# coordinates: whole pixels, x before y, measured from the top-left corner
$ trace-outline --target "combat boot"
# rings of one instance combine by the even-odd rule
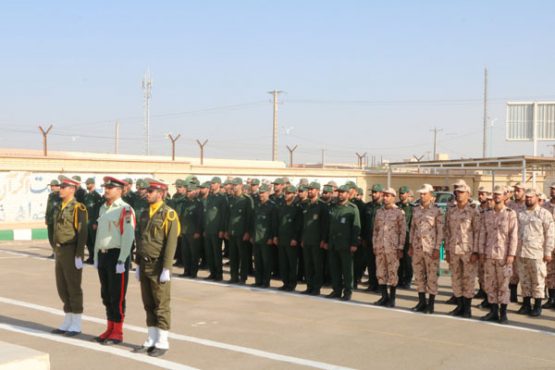
[[[480,287],[480,288],[476,294],[475,293],[474,298],[482,299],[487,298],[487,296],[484,290]]]
[[[499,308],[498,304],[491,304],[490,308],[490,312],[484,316],[479,319],[482,321],[498,321],[499,319],[499,315],[498,310],[499,312]]]
[[[529,315],[533,317],[537,317],[541,315],[542,309],[542,299],[540,298],[536,299],[535,300],[533,310],[531,311]]]
[[[431,314],[435,313],[434,312],[435,299],[435,295],[430,294],[429,297],[426,309],[426,313]]]
[[[419,300],[417,305],[411,309],[413,310],[411,311],[418,312],[425,312],[426,308],[426,300],[425,293],[418,293]]]
[[[524,297],[523,299],[523,303],[519,310],[516,312],[519,314],[525,315],[529,315],[531,312],[531,297]]]
[[[507,304],[501,304],[500,310],[500,314],[499,323],[501,324],[505,324],[508,322],[507,313]]]
[[[462,317],[467,318],[471,318],[471,305],[472,299],[470,298],[463,297],[463,308]]]
[[[517,284],[509,284],[510,292],[510,302],[514,303],[518,303],[517,290]]]
[[[387,289],[387,285],[379,285],[379,290],[381,293],[381,298],[373,304],[380,306],[386,306],[389,298],[388,295]]]
[[[547,309],[551,308],[555,308],[555,289],[550,289],[548,290],[549,296],[549,300],[548,298],[547,302],[541,307]]]
[[[388,307],[393,308],[395,307],[396,293],[396,287],[392,286],[390,288],[389,297],[388,301],[386,305]]]
[[[487,297],[478,305],[478,308],[491,308],[491,304],[488,302]]]
[[[458,303],[457,299],[453,294],[445,303],[445,304],[458,305]]]
[[[462,316],[463,312],[463,297],[456,297],[456,299],[457,305],[455,309],[449,312],[449,315],[456,316]]]

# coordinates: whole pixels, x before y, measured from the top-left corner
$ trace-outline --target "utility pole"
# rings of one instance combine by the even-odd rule
[[[196,140],[197,144],[199,145],[200,151],[200,164],[203,165],[204,163],[204,148],[208,141],[209,140],[205,140],[202,144],[199,140]]]
[[[168,134],[168,138],[171,140],[172,144],[172,161],[175,161],[175,144],[176,142],[180,137],[182,135],[178,134],[175,138],[171,135],[173,134]]]
[[[488,72],[486,67],[484,70],[484,86],[483,109],[483,157],[485,158],[487,155],[487,133],[488,127],[487,123],[488,119],[487,105],[488,83]]]
[[[290,156],[290,167],[293,167],[293,154],[296,149],[297,149],[298,145],[296,145],[292,148],[291,149],[288,145],[287,148],[288,149]]]
[[[325,149],[321,149],[321,167],[324,168],[325,166]]]
[[[437,134],[442,131],[444,130],[442,129],[435,128],[431,130],[434,134],[433,149],[433,159],[431,160],[436,160],[437,150]]]
[[[272,151],[272,161],[278,161],[278,95],[284,91],[272,90],[274,91],[267,92],[273,96],[273,130]]]
[[[120,126],[119,125],[119,121],[116,121],[115,126],[115,154],[119,154],[119,130]]]
[[[50,125],[46,131],[41,127],[43,126],[39,126],[39,131],[40,129],[43,139],[43,153],[46,158],[47,154],[47,136],[51,130],[53,126],[54,125]]]
[[[150,102],[151,96],[152,82],[149,69],[148,69],[144,76],[142,83],[142,87],[144,92],[144,113],[145,135],[145,155],[150,155],[150,139],[149,135],[150,115]]]
[[[363,167],[363,159],[366,155],[367,154],[366,152],[362,154],[359,154],[358,152],[356,153],[355,153],[358,159],[358,166],[361,170]]]

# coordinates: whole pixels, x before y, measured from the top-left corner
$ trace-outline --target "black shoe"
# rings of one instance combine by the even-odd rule
[[[60,329],[56,328],[58,329],[55,329],[51,330],[52,335],[53,334],[57,334],[62,335],[66,333],[67,331]]]
[[[350,292],[345,292],[343,296],[341,298],[342,301],[350,301],[352,296],[352,293]]]
[[[549,300],[548,298],[547,302],[541,307],[546,309],[555,308],[555,289],[550,289],[548,290],[549,296]]]
[[[81,334],[81,332],[73,331],[68,331],[64,333],[64,336],[69,337],[74,337],[80,334]]]
[[[396,295],[396,287],[390,286],[389,298],[386,305],[388,307],[393,308],[395,307]]]
[[[223,281],[223,277],[219,275],[215,277],[214,280],[215,282],[219,282]]]
[[[296,285],[289,285],[285,290],[285,291],[290,292],[291,292],[295,291]]]
[[[486,297],[478,306],[478,308],[491,308],[491,304],[488,301]]]
[[[261,287],[264,288],[268,288],[270,287],[270,283],[268,282],[264,282],[266,283],[263,283]]]
[[[457,299],[453,294],[445,303],[446,304],[457,305],[460,303],[457,300]]]
[[[116,345],[122,343],[122,341],[120,340],[107,338],[107,339],[101,342],[101,344],[106,345]]]
[[[426,303],[425,293],[418,293],[419,299],[418,304],[414,307],[411,310],[415,312],[425,312],[427,304]]]
[[[320,289],[313,289],[310,293],[309,295],[314,296],[319,296],[320,294]]]
[[[448,313],[449,315],[456,316],[462,316],[463,314],[463,297],[455,297],[457,304],[456,308]]]
[[[435,313],[434,312],[435,299],[435,295],[431,295],[430,293],[426,309],[426,313],[431,314]]]
[[[152,357],[159,357],[164,355],[167,351],[167,349],[162,349],[154,347],[151,351],[148,352],[148,355]]]
[[[341,294],[340,292],[332,291],[332,292],[325,296],[325,297],[330,299],[337,298],[341,298]]]
[[[540,297],[539,299],[535,299],[534,306],[532,310],[529,315],[533,317],[537,317],[541,315],[542,309],[542,300]]]
[[[471,318],[471,305],[472,299],[463,297],[463,308],[462,317],[465,318]]]
[[[89,258],[85,260],[84,263],[92,265],[94,264],[94,260],[91,258]]]
[[[371,292],[379,292],[379,289],[377,285],[369,285],[367,289],[366,290],[366,291]]]
[[[205,280],[215,280],[215,279],[214,275],[210,274],[210,275],[202,279]]]
[[[518,303],[517,288],[517,284],[509,284],[510,292],[510,302],[514,303]]]
[[[55,254],[53,253],[48,257],[46,258],[50,259],[55,259]]]
[[[380,306],[386,306],[388,301],[389,296],[388,298],[387,286],[385,285],[379,285],[379,290],[381,293],[381,298],[377,301],[373,304],[375,305]]]
[[[131,352],[136,353],[145,353],[150,352],[155,348],[154,346],[148,347],[142,346],[137,348],[136,348]]]
[[[531,297],[524,297],[523,299],[523,303],[519,310],[517,312],[518,314],[525,315],[529,315],[531,312],[532,311],[531,306]]]
[[[233,279],[233,278],[229,280],[228,279],[227,283],[232,284],[236,284],[240,281],[237,279]]]
[[[499,323],[501,324],[505,324],[508,322],[507,313],[507,304],[501,304],[500,309],[500,314]]]
[[[299,293],[305,295],[310,295],[312,291],[312,290],[307,288],[307,289]]]
[[[499,320],[499,316],[498,314],[499,308],[498,304],[491,304],[490,311],[489,313],[479,319],[482,321],[497,321]]]
[[[288,284],[283,284],[282,286],[278,288],[278,290],[285,291],[287,291],[289,288]]]
[[[487,296],[485,292],[485,291],[480,288],[476,294],[475,294],[473,298],[479,299],[483,299],[487,298]]]

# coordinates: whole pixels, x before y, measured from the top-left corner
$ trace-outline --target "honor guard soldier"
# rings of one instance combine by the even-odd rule
[[[54,259],[54,252],[55,244],[53,239],[54,217],[54,212],[57,208],[61,201],[59,193],[60,188],[58,180],[54,179],[49,184],[50,188],[50,192],[48,196],[46,209],[45,214],[45,223],[47,226],[47,232],[50,245],[52,249],[52,253],[49,258]]]
[[[259,188],[258,199],[254,206],[254,225],[253,246],[255,270],[255,281],[254,286],[268,288],[270,283],[273,259],[272,249],[277,248],[274,244],[274,239],[277,234],[277,225],[278,221],[277,210],[275,203],[269,199],[269,193],[270,189],[265,183]]]
[[[136,276],[140,282],[142,299],[146,313],[146,322],[148,329],[148,336],[142,347],[135,352],[148,352],[149,356],[157,357],[166,353],[169,348],[168,333],[170,326],[171,269],[180,231],[179,219],[176,212],[164,203],[163,197],[167,190],[167,185],[159,181],[153,179],[148,183],[147,198],[150,207],[141,214],[138,225],[137,255],[136,259],[139,266],[136,270]]]
[[[126,182],[112,177],[104,177],[103,182],[105,203],[100,207],[98,220],[97,237],[94,249],[94,263],[97,268],[101,286],[101,298],[106,309],[107,323],[107,329],[95,339],[99,342],[105,344],[117,344],[123,341],[123,327],[126,305],[126,295],[130,265],[130,254],[135,235],[135,215],[132,207],[120,199]]]
[[[366,268],[368,258],[366,254],[365,256],[365,251],[362,247],[362,239],[359,238],[359,244],[357,244],[357,249],[353,256],[354,270],[354,279],[353,281],[354,289],[358,289],[358,284],[361,283],[362,277]],[[349,202],[357,206],[361,220],[361,228],[364,223],[362,218],[364,217],[364,213],[366,208],[366,204],[363,200],[359,198],[359,189],[361,194],[363,190],[357,187],[356,183],[352,181],[348,181],[346,184],[349,188]]]
[[[449,313],[454,316],[461,316],[467,318],[471,318],[471,302],[475,292],[475,281],[477,273],[479,254],[478,242],[480,226],[480,215],[476,208],[472,207],[470,201],[470,188],[464,183],[456,188],[455,193],[456,201],[455,205],[449,206],[445,218],[445,225],[444,230],[446,259],[449,265],[451,271],[452,285],[454,295],[457,301],[457,307]]]
[[[72,180],[73,180],[80,184],[77,187],[75,194],[75,199],[80,203],[84,203],[86,192],[81,185],[81,177],[77,175],[73,176],[72,175]]]
[[[438,276],[440,251],[440,247],[443,240],[443,227],[444,223],[441,209],[433,204],[434,190],[430,184],[424,184],[422,188],[418,190],[420,197],[420,204],[413,209],[413,218],[410,231],[410,241],[409,254],[412,258],[414,277],[419,299],[418,303],[412,310],[418,312],[434,313],[435,298],[438,292]],[[426,292],[430,295],[426,303]]]
[[[479,246],[480,258],[484,267],[484,288],[487,294],[490,312],[481,318],[482,321],[498,321],[503,324],[507,322],[507,306],[509,302],[509,282],[512,272],[514,259],[517,251],[518,239],[518,224],[516,212],[505,206],[505,200],[507,193],[504,187],[497,185],[493,190],[494,207],[483,212],[481,222],[479,238]]]
[[[406,228],[406,234],[405,243],[402,256],[399,261],[399,266],[398,275],[399,279],[398,286],[403,289],[410,289],[413,275],[412,264],[412,258],[408,255],[410,226],[412,219],[412,213],[413,207],[410,201],[412,193],[410,189],[406,186],[401,186],[399,189],[399,200],[396,204],[404,213],[407,227]]]
[[[196,278],[198,273],[200,256],[200,251],[202,247],[201,241],[202,229],[202,216],[203,208],[202,204],[195,196],[195,192],[197,188],[196,184],[192,183],[186,184],[187,192],[178,204],[180,217],[181,231],[181,250],[184,272],[181,276],[186,277]]]
[[[61,202],[54,211],[54,240],[56,284],[59,296],[64,304],[63,308],[65,315],[64,321],[60,327],[51,332],[58,334],[64,334],[68,336],[78,335],[81,331],[81,318],[83,310],[83,294],[81,286],[84,251],[87,238],[87,212],[86,207],[75,200],[75,191],[80,186],[79,182],[62,175],[59,179],[60,183],[60,196]]]
[[[353,204],[348,201],[349,193],[348,195],[349,187],[343,184],[338,190],[338,203],[331,208],[330,213],[329,241],[327,247],[329,251],[330,268],[332,279],[332,285],[333,291],[326,297],[331,298],[340,298],[345,301],[351,300],[353,285],[353,254],[356,250],[361,228],[358,208]]]
[[[376,264],[372,244],[372,237],[374,217],[376,212],[382,205],[383,186],[380,184],[376,184],[370,189],[372,200],[367,203],[364,214],[361,216],[362,232],[363,243],[365,251],[364,254],[364,260],[361,267],[357,267],[357,272],[361,278],[367,265],[368,269],[369,285],[367,289],[369,291],[378,291],[378,284],[376,276]]]
[[[99,211],[103,201],[102,197],[95,189],[95,178],[88,178],[85,182],[87,188],[87,192],[84,197],[84,203],[87,209],[88,217],[88,230],[87,247],[89,255],[88,259],[85,262],[89,264],[94,264],[94,250],[96,234],[97,224],[97,220],[99,216]]]
[[[133,180],[130,178],[126,178],[122,181],[125,181],[127,185],[125,186],[122,198],[123,200],[124,201],[132,207],[136,206],[135,205],[135,201],[137,197],[136,193],[132,190]]]
[[[517,253],[519,274],[523,299],[523,304],[517,313],[538,316],[541,314],[541,302],[545,295],[545,286],[546,264],[551,261],[554,248],[555,236],[555,226],[552,214],[544,208],[540,207],[538,203],[538,192],[531,188],[526,190],[525,195],[525,201],[527,209],[518,213],[519,227],[519,244]],[[534,306],[532,310],[531,303],[531,298],[535,299]]]
[[[381,299],[374,304],[381,306],[395,307],[396,293],[396,289],[398,282],[398,278],[399,260],[402,256],[405,243],[406,233],[406,221],[404,213],[395,203],[396,191],[392,188],[387,188],[383,190],[383,207],[377,210],[375,216],[373,230],[373,238],[372,243],[373,247],[373,251],[376,257],[376,266],[377,278],[381,295]],[[387,287],[390,289],[388,294]]]
[[[220,177],[213,177],[210,183],[210,192],[204,204],[203,215],[203,238],[205,253],[210,274],[208,279],[216,281],[222,281],[223,277],[222,242],[224,237],[227,209],[227,196],[221,192],[221,186],[222,182]]]

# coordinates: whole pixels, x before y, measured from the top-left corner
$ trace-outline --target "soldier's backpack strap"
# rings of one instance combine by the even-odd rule
[[[78,215],[79,211],[85,212],[86,216],[88,216],[88,214],[87,209],[85,205],[77,201],[73,211],[74,225],[74,227],[77,231],[78,227],[78,222],[79,218]]]

